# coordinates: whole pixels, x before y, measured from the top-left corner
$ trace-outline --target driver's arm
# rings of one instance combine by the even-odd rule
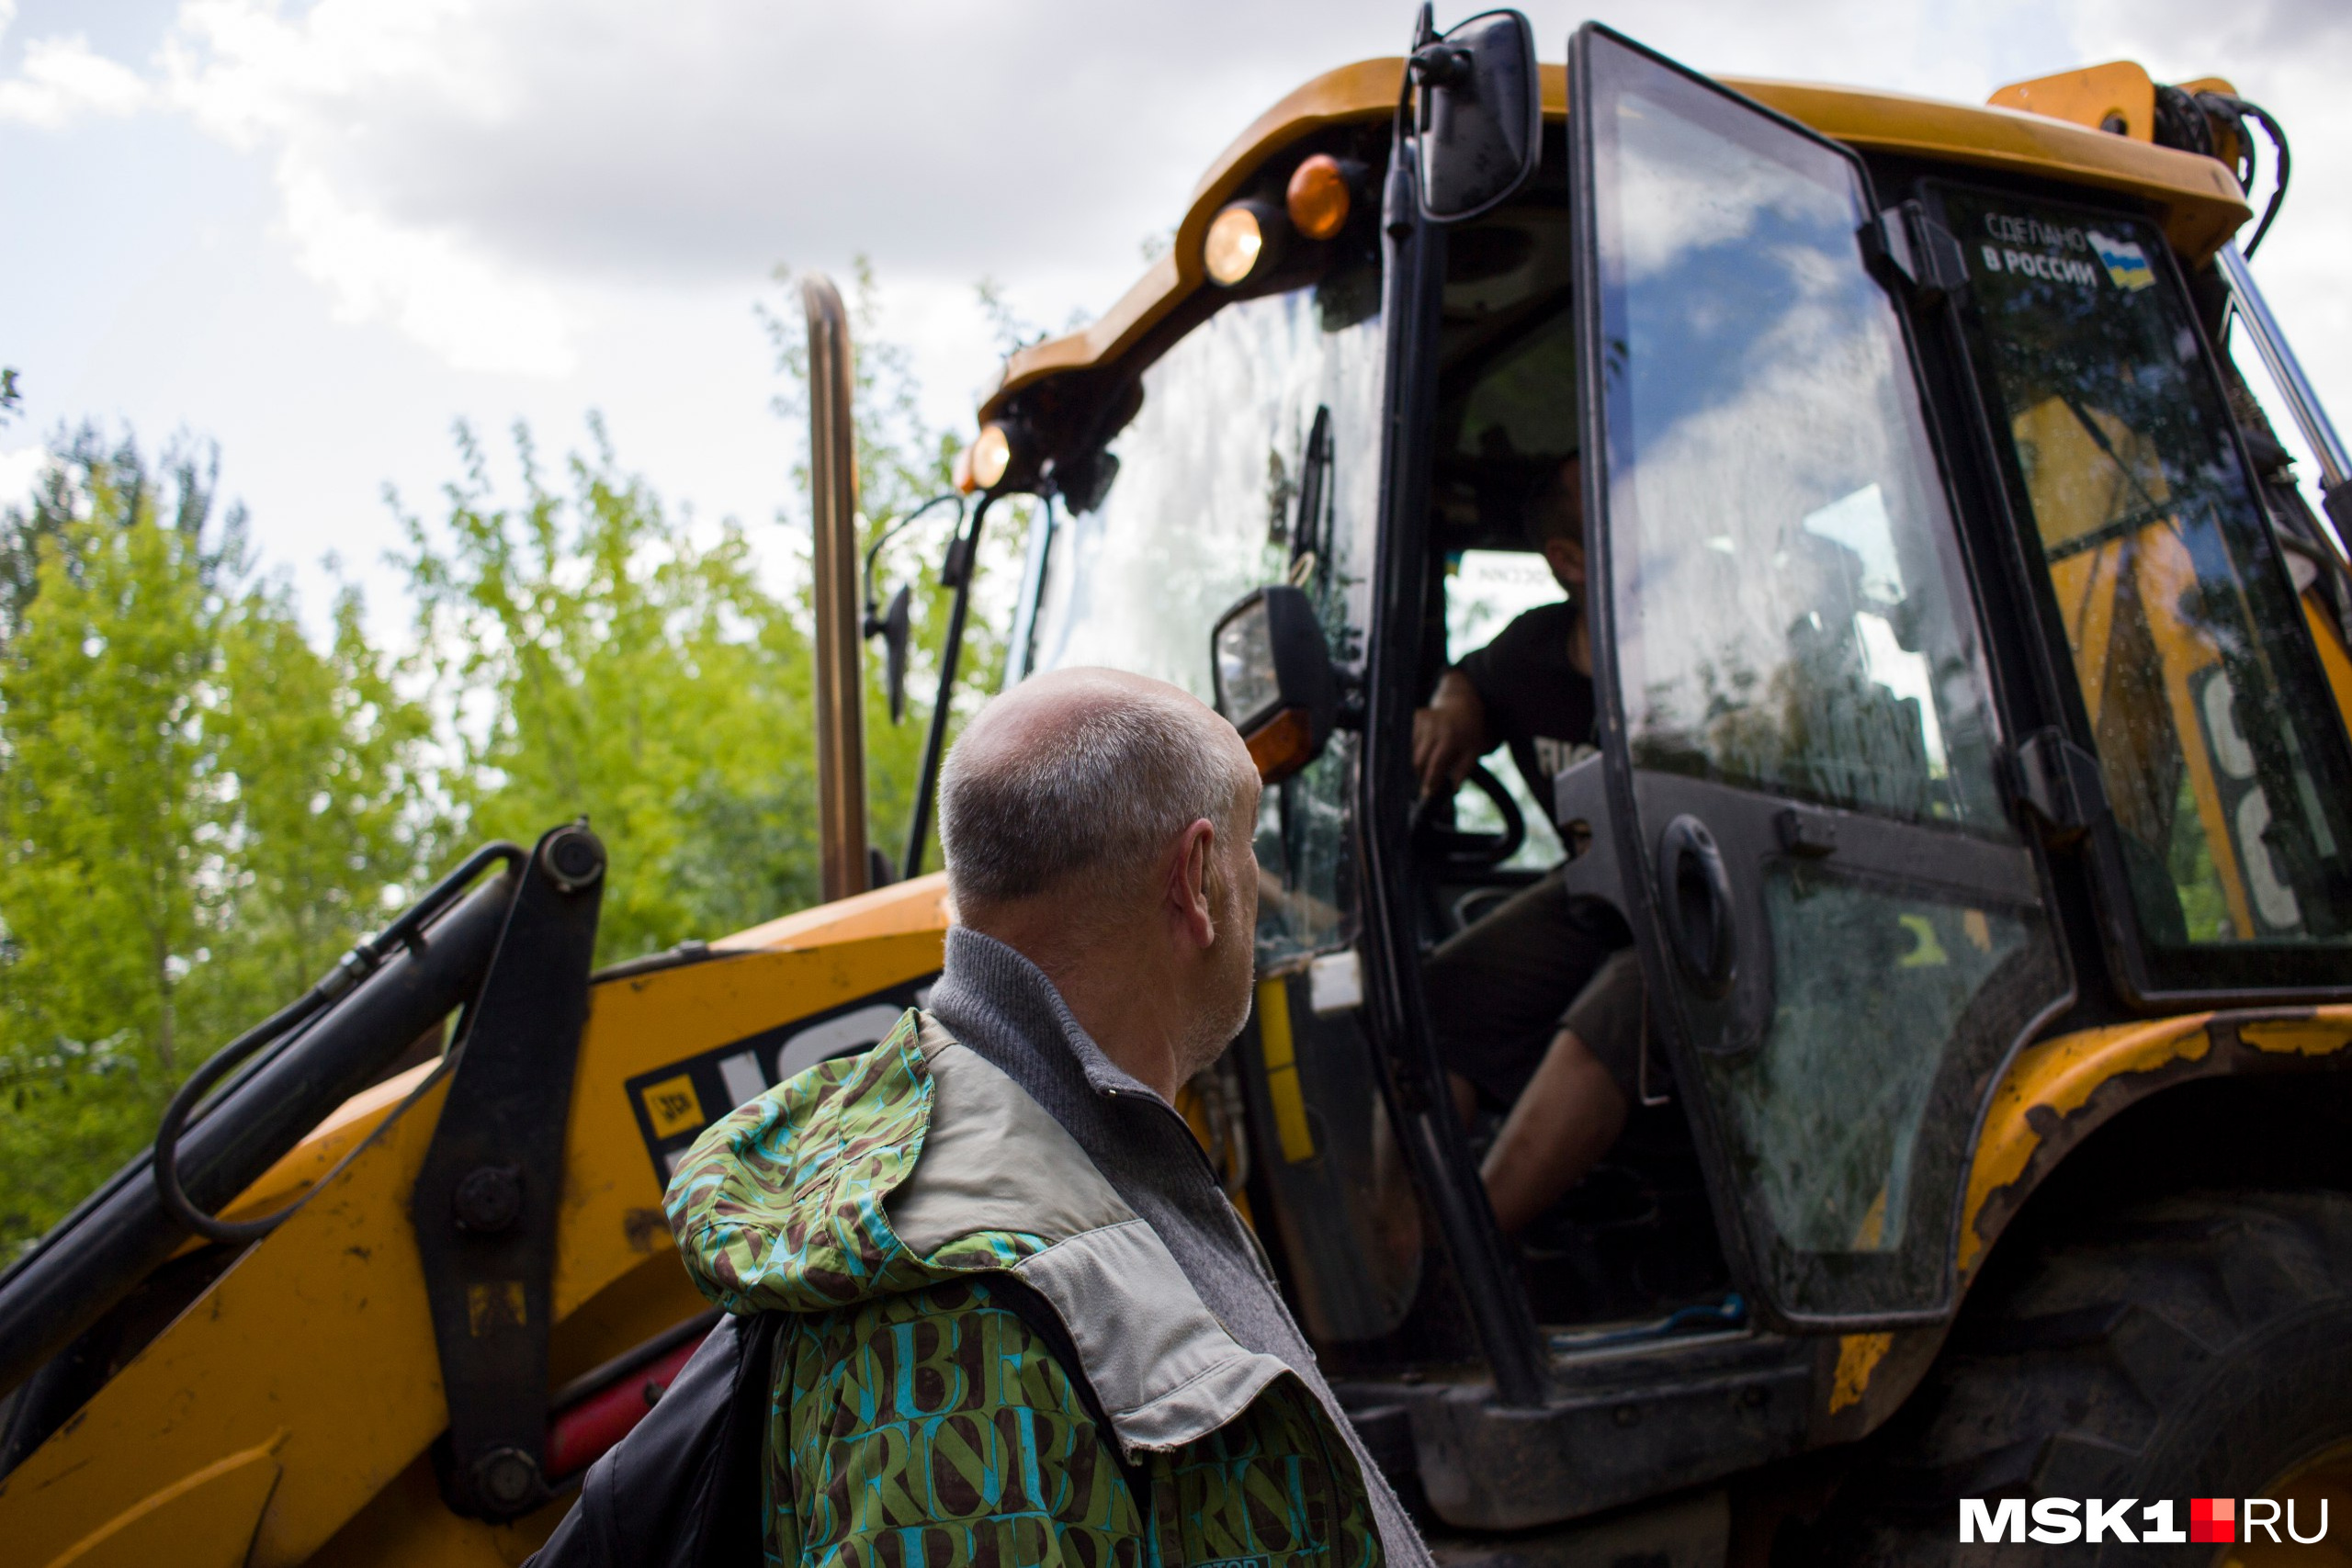
[[[1413,764],[1424,795],[1448,794],[1461,783],[1476,761],[1498,742],[1490,729],[1485,705],[1472,682],[1457,668],[1445,671],[1429,705],[1416,712],[1413,734]]]

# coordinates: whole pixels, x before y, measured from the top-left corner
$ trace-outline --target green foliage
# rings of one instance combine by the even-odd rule
[[[237,515],[212,527],[209,470],[183,453],[164,462],[176,483],[159,487],[128,440],[110,449],[87,429],[62,445],[33,507],[0,516],[1,556],[24,573],[10,581],[0,675],[0,1244],[36,1235],[149,1137],[163,1100],[196,1061],[314,978],[379,910],[384,889],[415,875],[422,714],[392,694],[387,671],[358,637],[356,603],[339,605],[337,647],[325,656],[311,649],[282,585],[248,580]]]
[[[525,480],[518,505],[499,507],[478,442],[459,428],[468,481],[450,490],[447,525],[434,532],[410,518],[407,568],[442,711],[456,716],[445,787],[468,840],[509,837],[526,843],[556,822],[586,814],[611,854],[599,934],[599,960],[611,962],[748,925],[814,900],[812,699],[807,637],[786,605],[762,587],[744,533],[730,521],[707,541],[617,468],[600,425],[595,457],[570,461],[571,495],[561,497],[543,483],[526,432],[514,434]]]
[[[151,465],[132,442],[88,428],[60,434],[30,504],[0,513],[0,1250],[34,1237],[146,1143],[169,1093],[204,1056],[297,995],[468,848],[493,837],[529,842],[551,826],[584,814],[610,851],[597,955],[605,964],[763,922],[818,898],[806,476],[760,551],[744,527],[670,510],[620,464],[593,415],[590,448],[548,479],[526,430],[514,433],[521,482],[503,496],[473,432],[457,430],[460,475],[431,518],[401,513],[413,647],[398,659],[371,642],[356,592],[339,594],[322,637],[307,633],[289,586],[252,569],[241,511],[215,507],[217,461],[209,450],[179,444]],[[909,354],[882,333],[879,291],[861,263],[854,290],[860,481],[866,540],[948,485],[955,439],[925,423]],[[882,549],[877,585],[917,582],[908,722],[889,725],[877,645],[866,660],[872,841],[899,859],[950,603],[937,575],[953,513],[941,511]],[[958,687],[958,719],[996,687],[1025,512],[1007,506],[989,520]],[[787,421],[806,412],[798,301],[763,316],[776,349]]]

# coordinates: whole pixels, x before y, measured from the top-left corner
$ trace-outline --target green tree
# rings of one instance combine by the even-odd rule
[[[469,479],[449,490],[447,525],[434,532],[407,516],[409,579],[443,711],[454,716],[446,788],[471,838],[509,837],[526,842],[553,823],[586,814],[611,854],[597,948],[603,962],[636,956],[691,937],[712,937],[807,904],[815,897],[811,691],[806,637],[786,605],[762,587],[748,539],[730,521],[708,542],[617,467],[600,423],[591,419],[594,457],[571,458],[568,499],[544,483],[527,431],[514,433],[524,479],[518,505],[500,506],[479,442],[461,425],[457,437]]]
[[[593,416],[591,453],[569,460],[560,490],[544,478],[527,433],[516,431],[521,490],[502,500],[473,434],[458,431],[461,474],[432,527],[404,515],[416,650],[398,660],[370,643],[356,593],[338,597],[323,640],[306,634],[291,588],[253,571],[240,509],[216,507],[218,457],[184,440],[151,466],[130,437],[62,432],[29,505],[0,512],[0,1248],[38,1235],[146,1142],[168,1093],[204,1055],[291,998],[468,845],[587,815],[612,852],[598,952],[605,963],[741,929],[817,898],[806,472],[761,552],[733,521],[711,528],[669,510],[619,463]],[[955,438],[926,423],[910,355],[885,333],[879,288],[861,263],[854,288],[861,491],[867,540],[948,484]],[[950,602],[936,570],[949,531],[944,513],[884,549],[881,583],[918,582],[909,723],[889,725],[878,657],[867,662],[872,832],[895,860],[902,842]],[[1004,507],[986,533],[955,712],[967,716],[996,685],[1026,512]],[[806,412],[797,302],[765,315],[785,381],[779,412]]]
[[[395,662],[368,643],[359,594],[345,588],[334,605],[331,635],[323,650],[311,646],[288,587],[273,582],[250,586],[220,627],[219,701],[208,719],[218,746],[218,767],[234,784],[233,817],[224,831],[220,868],[236,918],[211,942],[216,956],[243,966],[237,996],[262,999],[260,1011],[299,993],[324,973],[358,935],[381,924],[450,853],[430,762],[433,728],[428,710],[398,692]]]
[[[385,887],[413,876],[424,807],[416,763],[422,716],[390,692],[386,666],[359,639],[356,602],[345,601],[334,650],[321,656],[305,640],[286,589],[250,581],[235,510],[214,523],[209,465],[170,457],[159,485],[128,439],[109,446],[86,431],[62,442],[34,506],[0,516],[0,536],[27,572],[11,589],[0,668],[0,1243],[36,1235],[150,1137],[160,1104],[196,1062],[315,978],[340,947],[379,919]]]

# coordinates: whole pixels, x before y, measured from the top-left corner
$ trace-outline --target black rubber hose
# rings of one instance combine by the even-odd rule
[[[509,872],[474,892],[308,1025],[291,1043],[222,1091],[214,1108],[187,1129],[177,1147],[180,1179],[189,1201],[208,1211],[228,1201],[259,1178],[327,1113],[367,1085],[385,1064],[479,991],[506,916],[514,884]],[[112,1307],[180,1246],[188,1233],[168,1212],[150,1174],[152,1152],[144,1155],[0,1280],[0,1393],[14,1388]]]
[[[2258,106],[2241,99],[2235,101],[2241,112],[2261,123],[2273,144],[2277,158],[2273,190],[2262,219],[2243,254],[2250,259],[2270,229],[2280,209],[2288,188],[2291,167],[2291,153],[2284,131],[2273,116]]]
[[[499,840],[481,847],[379,934],[356,945],[328,976],[286,1009],[213,1055],[179,1089],[163,1114],[151,1156],[154,1185],[166,1210],[183,1227],[214,1241],[238,1245],[257,1240],[293,1214],[308,1196],[273,1214],[248,1222],[223,1222],[196,1205],[185,1192],[178,1173],[178,1144],[192,1116],[213,1108],[204,1100],[216,1083],[265,1046],[285,1040],[277,1051],[289,1050],[297,1031],[376,973],[396,952],[420,944],[422,932],[490,865],[502,862],[518,875],[528,862],[528,852],[511,841]],[[356,1145],[311,1191],[323,1188],[365,1145]]]

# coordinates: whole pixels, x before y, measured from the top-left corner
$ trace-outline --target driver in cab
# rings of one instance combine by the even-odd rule
[[[1640,972],[1623,920],[1603,904],[1570,897],[1557,868],[1438,947],[1426,967],[1425,980],[1437,1041],[1458,1114],[1467,1125],[1482,1109],[1504,1118],[1481,1169],[1490,1203],[1504,1234],[1516,1235],[1585,1175],[1612,1145],[1638,1096],[1643,1021]],[[1526,528],[1566,597],[1521,615],[1488,643],[1443,672],[1429,705],[1414,717],[1413,761],[1424,797],[1449,798],[1481,757],[1505,744],[1535,799],[1550,803],[1555,776],[1594,750],[1596,716],[1589,627],[1581,604],[1586,577],[1579,463],[1573,457],[1560,466],[1529,507]]]

